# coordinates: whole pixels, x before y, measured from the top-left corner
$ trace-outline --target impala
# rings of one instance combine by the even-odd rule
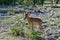
[[[29,17],[29,13],[25,12],[24,15],[25,16],[24,21],[26,19],[27,20],[29,25],[32,26],[32,30],[33,29],[33,25],[36,24],[38,25],[37,28],[42,29],[43,29],[42,24],[42,20],[38,18],[35,18]]]

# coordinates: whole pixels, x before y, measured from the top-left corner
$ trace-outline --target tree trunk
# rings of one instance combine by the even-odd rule
[[[33,7],[35,7],[35,0],[33,0]]]
[[[53,0],[51,0],[52,5],[53,7]]]
[[[57,5],[59,1],[59,0],[57,0],[56,3]]]

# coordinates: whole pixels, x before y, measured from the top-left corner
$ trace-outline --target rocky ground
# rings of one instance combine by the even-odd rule
[[[45,28],[45,30],[47,34],[45,38],[47,39],[45,40],[49,39],[47,40],[54,40],[52,39],[56,40],[60,40],[59,37],[60,39],[60,11],[58,11],[58,13],[55,11],[54,10],[55,14],[51,17],[48,17],[51,15],[49,13],[45,14],[41,14],[37,16],[36,14],[31,14],[31,17],[35,17],[38,18],[42,19],[43,23],[43,25]],[[23,40],[27,40],[20,37],[15,37],[8,35],[9,31],[9,28],[15,26],[17,26],[18,23],[19,22],[14,19],[15,17],[10,16],[13,18],[6,19],[1,21],[0,19],[0,40],[20,40],[20,38]],[[20,18],[20,21],[24,22],[23,17],[21,20]],[[24,15],[18,14],[19,15],[23,16]],[[33,16],[33,15],[34,15],[35,16]],[[6,20],[7,20],[7,21],[6,22]],[[23,21],[22,21],[22,20],[23,20]]]

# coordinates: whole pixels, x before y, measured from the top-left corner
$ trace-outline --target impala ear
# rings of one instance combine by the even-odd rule
[[[26,12],[24,12],[24,15],[28,13]]]
[[[23,12],[24,16],[26,13],[27,12]]]
[[[26,10],[24,13],[23,11],[23,16],[24,18],[27,13]]]
[[[25,16],[26,12],[23,12],[23,18]]]

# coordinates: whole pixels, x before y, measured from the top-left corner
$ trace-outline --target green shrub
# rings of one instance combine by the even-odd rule
[[[24,34],[23,30],[19,30],[18,28],[11,28],[10,30],[12,31],[10,33],[13,35],[18,36],[21,35],[19,36],[24,36]]]
[[[19,30],[15,28],[11,28],[11,34],[16,35],[16,36],[21,35],[19,33],[20,31]]]
[[[30,39],[31,38],[35,38],[34,39],[38,37],[41,37],[42,33],[37,31],[38,32],[31,31],[29,34]]]
[[[19,36],[24,36],[23,27],[22,23],[16,27],[11,27],[10,29],[10,33],[13,35],[17,36],[21,35]]]

